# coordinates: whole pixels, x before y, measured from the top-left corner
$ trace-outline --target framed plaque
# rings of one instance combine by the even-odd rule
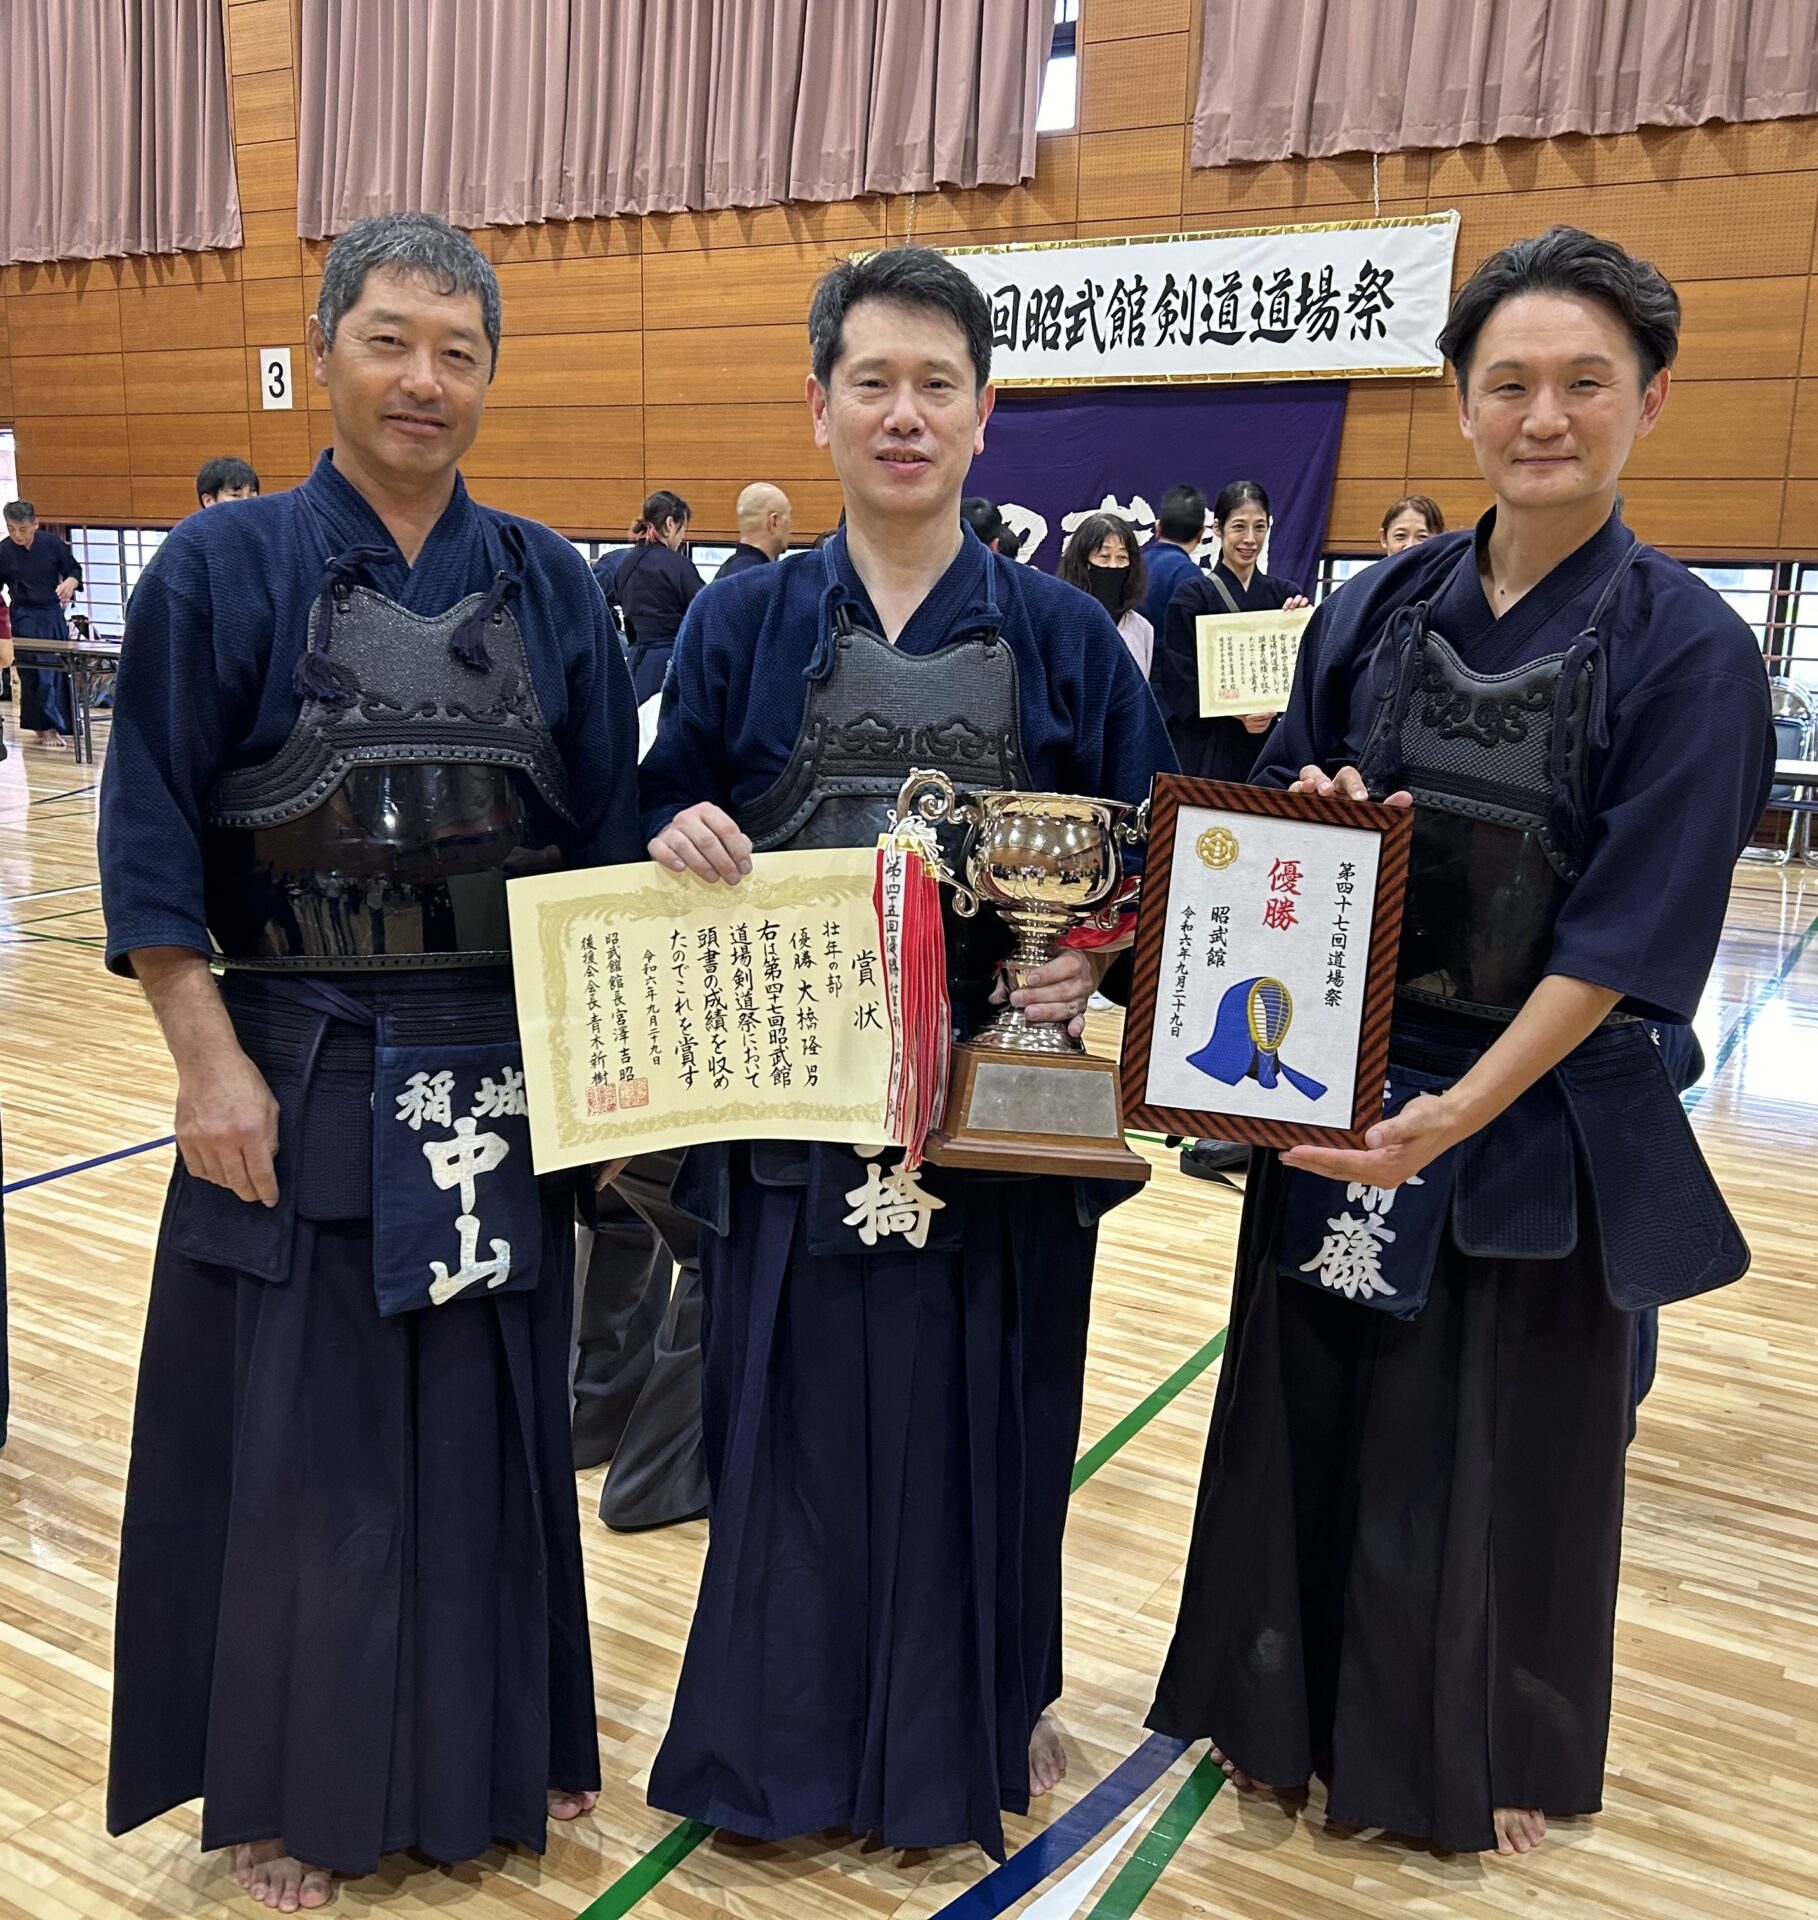
[[[1156,781],[1121,1068],[1127,1126],[1280,1148],[1297,1144],[1362,1145],[1366,1129],[1381,1117],[1413,810],[1162,774]]]
[[[1314,610],[1303,608],[1231,615],[1199,614],[1195,630],[1200,718],[1228,717],[1281,712],[1288,704],[1301,642]]]

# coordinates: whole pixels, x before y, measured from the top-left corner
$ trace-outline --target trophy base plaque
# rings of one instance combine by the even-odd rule
[[[945,1125],[929,1136],[925,1157],[935,1164],[970,1170],[1073,1175],[1147,1183],[1151,1164],[1125,1144],[1117,1063],[1085,1052],[1057,1053],[1010,1050],[961,1041],[953,1046]]]

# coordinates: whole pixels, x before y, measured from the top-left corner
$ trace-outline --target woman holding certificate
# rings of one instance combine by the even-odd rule
[[[1457,377],[1460,425],[1496,502],[1474,530],[1432,538],[1351,581],[1319,608],[1304,640],[1289,706],[1252,778],[1260,785],[1416,806],[1385,1117],[1360,1150],[1303,1147],[1254,1161],[1238,1252],[1231,1337],[1217,1396],[1177,1631],[1149,1723],[1168,1734],[1211,1738],[1235,1781],[1297,1791],[1320,1775],[1330,1822],[1385,1829],[1455,1851],[1527,1852],[1554,1816],[1589,1815],[1601,1806],[1636,1319],[1641,1310],[1735,1280],[1749,1259],[1681,1111],[1650,1024],[1689,1021],[1716,952],[1734,864],[1765,801],[1773,760],[1766,681],[1755,636],[1715,593],[1623,526],[1617,494],[1625,461],[1666,405],[1681,308],[1664,277],[1611,242],[1558,227],[1488,259],[1457,296],[1441,343]]]
[[[1259,564],[1272,519],[1268,495],[1258,482],[1240,479],[1223,487],[1213,507],[1212,524],[1222,552],[1215,568],[1184,581],[1169,602],[1160,652],[1151,676],[1184,774],[1227,781],[1245,781],[1276,715],[1268,712],[1240,716],[1202,717],[1196,627],[1200,616],[1226,616],[1306,607],[1310,603],[1295,582],[1262,573]]]

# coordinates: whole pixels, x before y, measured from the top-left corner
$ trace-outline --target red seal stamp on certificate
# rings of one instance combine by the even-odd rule
[[[620,1107],[627,1110],[646,1108],[649,1103],[648,1079],[640,1077],[621,1083],[618,1089]]]
[[[589,1117],[598,1117],[615,1111],[619,1104],[617,1087],[610,1083],[589,1085],[586,1091],[586,1106]]]

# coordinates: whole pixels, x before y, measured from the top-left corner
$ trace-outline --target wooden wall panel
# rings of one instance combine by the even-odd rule
[[[1078,25],[1078,39],[1082,48],[1101,41],[1188,32],[1203,11],[1201,0],[1118,0],[1115,5],[1084,5]],[[1096,52],[1088,58],[1088,68]]]
[[[123,414],[43,417],[23,414],[15,416],[14,427],[21,463],[27,459],[70,476],[117,475],[130,471],[126,460],[127,420]]]
[[[1139,39],[1106,40],[1084,64],[1078,102],[1078,125],[1082,135],[1114,130],[1156,126],[1181,127],[1192,118],[1188,70],[1188,37],[1184,30]]]
[[[1818,379],[1800,382],[1792,422],[1786,471],[1790,478],[1818,479]]]
[[[1731,478],[1784,478],[1795,389],[1793,381],[1675,381],[1667,405],[1654,434],[1637,442],[1627,472],[1637,478],[1668,478],[1692,474]],[[1412,470],[1464,479],[1478,473],[1472,450],[1459,431],[1454,387],[1449,383],[1423,385],[1414,395],[1408,458]]]
[[[1686,315],[1675,389],[1663,427],[1635,454],[1628,500],[1637,527],[1691,555],[1818,551],[1818,120],[1666,130],[1382,156],[1349,156],[1193,171],[1187,152],[1200,44],[1201,0],[1084,0],[1079,131],[1040,138],[1035,180],[1020,187],[495,229],[474,236],[500,271],[507,336],[484,427],[468,464],[478,496],[584,535],[619,536],[649,489],[669,484],[692,500],[701,537],[729,535],[737,491],[755,476],[785,484],[804,532],[833,523],[839,494],[803,408],[806,308],[817,276],[848,251],[905,241],[966,245],[1360,218],[1459,209],[1461,277],[1488,249],[1562,218],[1613,234],[1659,262],[1679,283]],[[0,270],[0,418],[20,408],[21,484],[51,517],[158,522],[192,510],[194,467],[217,452],[250,456],[270,487],[295,481],[333,436],[325,394],[310,381],[301,347],[327,244],[297,238],[293,0],[234,0],[228,11],[229,64],[245,245],[235,252],[146,260],[27,264]],[[1401,491],[1432,491],[1455,521],[1469,520],[1485,498],[1443,382],[1360,382],[1351,393],[1328,545],[1373,552],[1381,509]],[[301,391],[294,411],[265,413],[258,404],[257,348],[291,344]],[[1205,485],[1231,477],[1214,461]]]
[[[120,352],[122,346],[120,292],[108,287],[87,292],[53,293],[9,302],[10,352],[14,357]]]
[[[736,471],[786,484],[799,479],[830,481],[834,476],[828,453],[815,446],[808,408],[800,401],[767,405],[696,405],[648,409],[645,416],[646,460],[651,473]]]
[[[236,282],[121,287],[117,296],[123,342],[128,349],[239,348],[245,340],[240,283]]]
[[[226,11],[229,73],[236,78],[249,74],[281,70],[289,72],[294,66],[290,0],[245,0]]]
[[[252,417],[243,411],[132,415],[127,423],[131,473],[139,477],[166,478],[193,474],[210,459],[224,455],[252,459]]]
[[[296,110],[292,71],[287,63],[279,68],[236,75],[231,84],[234,139],[243,144],[284,140],[295,136]]]

